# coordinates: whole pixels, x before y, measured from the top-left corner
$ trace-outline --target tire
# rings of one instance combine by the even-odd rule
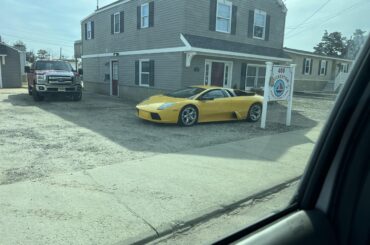
[[[40,94],[40,93],[35,90],[36,91],[32,91],[32,95],[34,100],[35,101],[37,102],[42,101],[44,100],[44,96]]]
[[[259,103],[254,103],[256,104],[252,104],[250,107],[247,118],[247,121],[252,122],[258,122],[260,120],[262,113],[262,105]]]
[[[194,126],[198,121],[198,111],[196,107],[191,105],[188,105],[184,107],[180,112],[178,121],[179,125],[187,127]]]
[[[31,97],[32,93],[32,87],[30,86],[28,86],[28,93]]]
[[[82,92],[77,92],[79,93],[74,93],[73,96],[73,100],[76,101],[81,101],[82,97]]]

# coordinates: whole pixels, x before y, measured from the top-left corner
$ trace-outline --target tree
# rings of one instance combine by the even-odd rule
[[[21,51],[26,51],[26,44],[20,40],[19,40],[13,44],[13,47]]]
[[[29,63],[34,63],[35,59],[36,58],[34,52],[32,51],[28,51],[30,52],[26,52],[26,61],[31,62]]]
[[[37,51],[37,58],[40,59],[48,59],[50,56],[48,52],[45,50],[41,49]]]
[[[346,52],[346,38],[342,36],[343,35],[339,32],[333,32],[329,34],[327,30],[325,30],[322,40],[315,48],[314,46],[315,53],[325,55],[331,56],[342,57]]]
[[[366,37],[363,35],[367,32],[360,29],[356,29],[352,36],[347,40],[346,45],[346,49],[345,56],[343,57],[350,59],[355,59],[362,46],[365,42],[366,41]]]

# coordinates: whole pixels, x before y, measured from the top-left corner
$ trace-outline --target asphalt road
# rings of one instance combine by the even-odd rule
[[[283,104],[272,104],[269,108],[267,130],[261,130],[258,124],[243,122],[202,124],[187,129],[173,125],[157,125],[136,119],[134,104],[128,101],[92,94],[85,94],[82,102],[74,102],[62,97],[50,99],[40,103],[33,102],[24,89],[0,90],[0,195],[4,197],[0,201],[0,244],[20,244],[26,241],[39,241],[43,243],[108,244],[119,242],[127,243],[146,238],[155,238],[178,228],[184,223],[223,210],[219,207],[227,206],[302,174],[307,159],[324,121],[333,105],[332,101],[303,98],[295,98],[292,126],[288,128],[283,125],[285,118],[285,108]],[[302,159],[295,164],[289,165],[292,159]],[[243,185],[249,186],[244,191]],[[267,172],[270,176],[264,179]]]

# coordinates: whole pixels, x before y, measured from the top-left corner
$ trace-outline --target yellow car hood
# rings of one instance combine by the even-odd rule
[[[185,98],[176,98],[163,95],[157,95],[151,97],[137,105],[137,108],[145,109],[143,108],[152,109],[157,109],[162,105],[166,103],[176,103],[183,102],[189,99]]]

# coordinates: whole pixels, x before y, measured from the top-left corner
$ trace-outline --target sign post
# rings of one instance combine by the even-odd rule
[[[265,129],[266,125],[267,112],[267,108],[269,99],[268,94],[270,78],[272,74],[272,70],[273,64],[272,62],[266,62],[266,74],[265,79],[264,94],[263,107],[262,111],[261,124],[261,128]]]
[[[291,125],[291,116],[293,96],[294,86],[294,82],[295,70],[296,66],[295,64],[288,66],[275,65],[271,62],[266,62],[266,73],[264,91],[264,98],[262,114],[261,121],[261,128],[265,129],[266,127],[267,110],[269,101],[288,101],[288,104],[286,120],[286,125],[289,126]]]

